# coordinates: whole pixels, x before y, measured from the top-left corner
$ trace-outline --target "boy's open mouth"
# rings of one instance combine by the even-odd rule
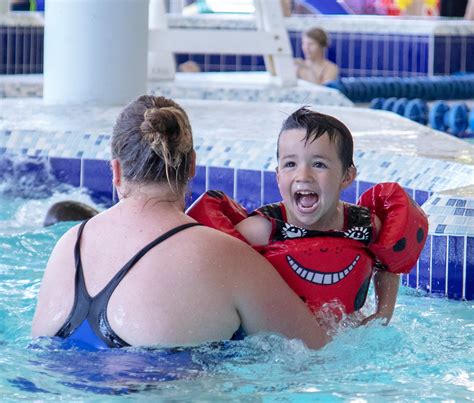
[[[310,213],[314,211],[317,207],[319,199],[319,195],[312,191],[298,191],[294,194],[296,205],[302,213]]]

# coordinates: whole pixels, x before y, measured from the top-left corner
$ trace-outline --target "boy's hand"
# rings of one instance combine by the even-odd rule
[[[368,324],[370,322],[376,319],[385,319],[382,323],[383,326],[387,326],[389,323],[393,314],[393,309],[391,313],[389,311],[385,312],[382,310],[383,311],[378,311],[375,313],[365,318],[361,321],[360,326],[364,326]]]
[[[398,274],[391,273],[387,271],[377,270],[374,276],[374,286],[377,303],[377,312],[362,320],[361,325],[365,325],[369,322],[375,319],[385,319],[382,325],[388,325],[393,315],[394,311],[399,287],[400,279]]]

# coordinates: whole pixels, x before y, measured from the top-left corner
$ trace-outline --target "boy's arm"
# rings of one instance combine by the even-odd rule
[[[271,222],[260,216],[252,216],[243,220],[236,225],[235,229],[242,234],[251,245],[268,245],[271,233],[272,227]]]
[[[428,221],[426,215],[417,203],[413,201],[403,189],[397,183],[380,183],[365,192],[361,197],[358,204],[367,207],[376,215],[375,220],[378,235],[376,241],[367,246],[385,268],[376,272],[374,279],[375,291],[377,303],[377,311],[362,322],[364,324],[375,318],[386,318],[385,324],[388,324],[393,314],[399,286],[399,274],[409,273],[416,262],[425,244],[428,231]]]
[[[400,280],[399,275],[383,270],[376,270],[374,277],[374,288],[377,305],[377,309],[375,313],[362,320],[361,325],[365,325],[372,320],[380,318],[380,319],[384,319],[383,325],[388,325],[393,315],[397,298]]]
[[[391,273],[385,270],[376,270],[374,276],[374,288],[377,307],[376,312],[364,319],[361,323],[361,325],[365,325],[372,320],[380,318],[385,320],[383,324],[388,325],[393,315],[395,307],[399,285],[399,275],[395,273]],[[380,232],[382,227],[382,223],[379,217],[374,214],[374,224],[378,235]]]

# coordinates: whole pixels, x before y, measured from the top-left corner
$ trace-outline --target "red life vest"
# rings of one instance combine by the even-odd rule
[[[416,263],[425,244],[428,232],[428,220],[424,212],[397,183],[379,183],[361,195],[358,206],[345,204],[344,231],[310,231],[288,224],[284,207],[281,203],[265,206],[252,213],[261,215],[272,222],[273,229],[269,245],[253,247],[268,259],[292,288],[315,309],[327,302],[335,300],[340,301],[345,312],[350,313],[361,308],[365,301],[370,282],[373,266],[396,274],[409,273]],[[210,190],[201,196],[188,210],[188,214],[200,223],[227,233],[244,241],[247,240],[234,228],[238,223],[249,216],[247,211],[238,203],[219,191]],[[381,220],[382,226],[379,234],[375,234],[374,215]]]
[[[286,222],[286,212],[283,202],[260,207],[252,215],[257,214],[269,220],[272,224],[272,231],[268,245],[255,247],[277,270],[290,287],[314,310],[320,309],[323,304],[334,301],[335,309],[341,308],[346,313],[351,313],[361,308],[365,302],[375,262],[373,257],[367,246],[377,236],[372,214],[367,208],[344,203],[344,231],[313,231],[294,226]]]

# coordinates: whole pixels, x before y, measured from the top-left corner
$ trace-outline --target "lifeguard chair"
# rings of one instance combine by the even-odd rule
[[[283,86],[294,86],[297,82],[296,72],[294,68],[292,51],[288,33],[284,24],[282,7],[279,1],[254,0],[256,26],[257,30],[239,29],[199,29],[169,28],[166,13],[164,0],[150,0],[149,27],[149,42],[148,77],[152,80],[174,80],[176,70],[174,57],[174,53],[195,53],[206,54],[213,53],[239,55],[264,55],[266,70],[279,78],[279,83]]]

